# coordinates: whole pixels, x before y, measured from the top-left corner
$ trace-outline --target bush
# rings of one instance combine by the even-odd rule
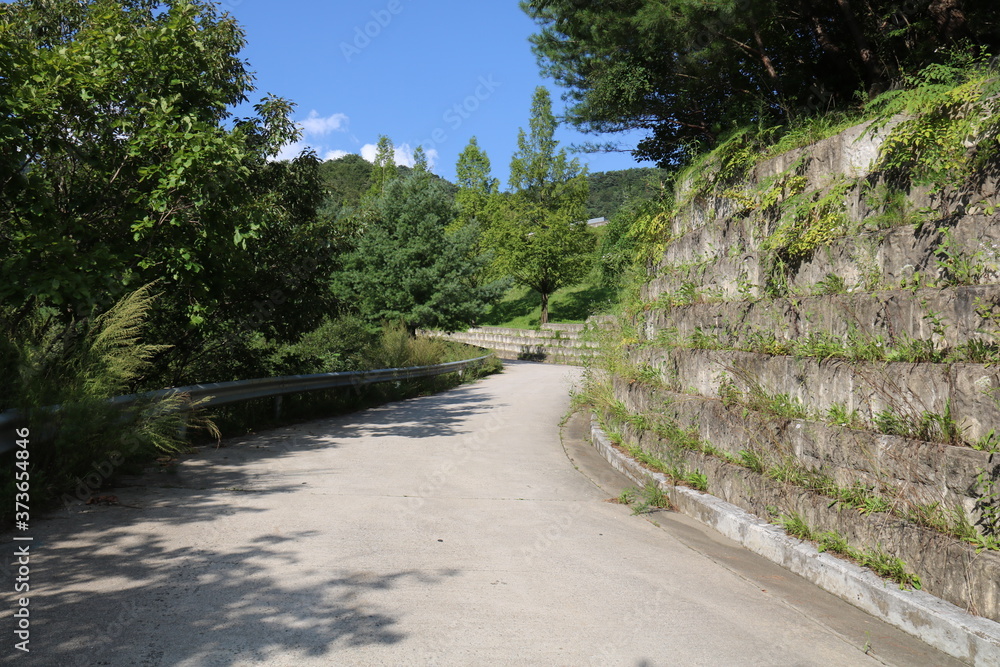
[[[64,494],[84,496],[106,484],[127,461],[148,460],[159,452],[173,453],[186,446],[182,434],[189,425],[218,434],[210,419],[197,415],[197,406],[184,394],[153,400],[137,401],[126,411],[106,400],[114,396],[127,394],[134,383],[150,365],[150,358],[164,348],[140,342],[148,311],[156,298],[148,285],[128,295],[104,313],[64,325],[54,323],[41,308],[20,317],[4,312],[4,365],[11,370],[3,397],[3,408],[17,408],[31,432],[30,474],[33,506],[43,506]],[[12,487],[5,487],[0,522],[7,520],[13,507]],[[0,473],[5,480],[14,479],[12,459],[0,463]]]
[[[345,315],[335,318],[327,317],[317,328],[300,336],[294,343],[278,344],[260,344],[266,356],[263,366],[265,376],[275,376],[361,370],[368,368],[365,356],[367,350],[378,341],[379,333],[357,316]]]

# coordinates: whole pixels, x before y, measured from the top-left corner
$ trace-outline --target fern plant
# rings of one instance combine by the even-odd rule
[[[908,79],[909,88],[888,92],[873,101],[869,108],[880,118],[872,126],[871,131],[881,131],[900,115],[905,116],[889,132],[880,150],[878,168],[899,179],[932,185],[961,186],[983,163],[997,159],[996,137],[1000,128],[1000,113],[996,97],[1000,90],[1000,82],[989,66],[983,63],[972,63],[968,68],[934,64]]]
[[[185,446],[184,434],[188,428],[201,429],[218,438],[218,431],[211,419],[201,414],[201,405],[182,392],[156,399],[137,399],[125,411],[107,400],[113,396],[127,394],[148,368],[152,357],[168,348],[141,340],[147,318],[156,298],[151,284],[128,294],[106,311],[89,318],[59,322],[52,312],[37,307],[18,319],[6,312],[3,343],[5,367],[9,370],[2,407],[18,409],[34,434],[32,457],[33,498],[50,500],[77,488],[80,478],[92,478],[95,470],[110,471],[130,460],[147,460],[157,453],[174,453]],[[100,474],[100,483],[106,483],[114,474]]]

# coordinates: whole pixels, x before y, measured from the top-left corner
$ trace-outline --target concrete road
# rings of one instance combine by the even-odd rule
[[[559,425],[568,408],[568,390],[580,371],[566,367],[513,363],[503,374],[438,395],[394,404],[343,417],[289,427],[203,450],[168,473],[152,473],[114,491],[123,506],[81,506],[33,523],[30,654],[13,651],[11,574],[4,573],[0,653],[10,665],[218,666],[245,665],[779,665],[953,664],[949,659],[682,517],[664,512],[634,517],[628,507],[606,501],[626,484],[574,436],[575,421],[563,446]],[[8,534],[4,539],[5,558],[14,551]]]

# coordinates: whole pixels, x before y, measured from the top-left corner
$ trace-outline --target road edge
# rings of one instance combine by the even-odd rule
[[[665,492],[676,509],[698,520],[752,551],[776,563],[872,615],[918,638],[941,651],[977,667],[994,667],[1000,663],[1000,624],[967,613],[954,605],[922,591],[903,590],[855,564],[818,551],[812,544],[789,536],[780,528],[738,507],[709,494],[670,484],[666,476],[649,470],[614,446],[595,418],[591,416],[591,443],[613,467],[639,485],[653,481]]]

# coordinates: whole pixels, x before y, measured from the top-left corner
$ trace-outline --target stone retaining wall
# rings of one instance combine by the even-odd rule
[[[728,182],[701,193],[677,192],[685,207],[670,222],[661,260],[651,263],[638,303],[625,309],[631,319],[601,323],[619,329],[614,338],[625,343],[612,384],[613,405],[605,407],[627,443],[706,474],[709,492],[764,518],[797,515],[815,530],[838,530],[855,548],[884,548],[922,578],[927,590],[968,610],[1000,621],[1000,550],[977,552],[975,545],[904,519],[905,512],[865,514],[839,505],[811,490],[803,480],[779,482],[768,474],[786,465],[833,479],[842,489],[862,485],[890,501],[928,508],[975,525],[980,540],[1000,537],[1000,213],[977,203],[998,199],[997,185],[988,175],[962,193],[915,187],[889,195],[894,183],[871,170],[888,127],[873,135],[862,125],[819,143],[759,164],[745,184]],[[809,212],[814,218],[790,218],[824,197],[853,230],[794,257],[776,255],[776,231],[791,220],[819,220],[825,209]],[[659,418],[696,431],[707,448],[663,441],[649,426]],[[748,451],[769,463],[761,474],[728,459]],[[896,208],[878,202],[871,194],[881,188]],[[853,414],[848,427],[833,424],[835,414]],[[780,189],[794,180],[803,196]],[[938,363],[893,361],[889,359],[934,359]]]
[[[571,365],[585,365],[591,358],[596,344],[582,339],[586,324],[548,324],[537,330],[494,327],[477,327],[464,332],[448,333],[425,331],[419,332],[423,335],[438,336],[454,341],[477,346],[492,350],[502,359],[525,360]]]

